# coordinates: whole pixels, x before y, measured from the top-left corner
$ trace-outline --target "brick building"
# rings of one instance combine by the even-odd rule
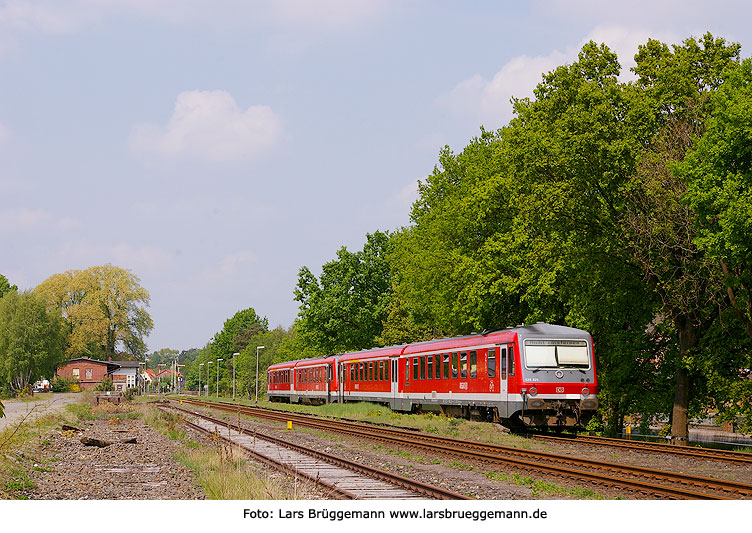
[[[88,390],[93,389],[102,382],[103,378],[118,369],[119,365],[113,362],[96,360],[85,357],[81,357],[69,361],[59,367],[55,375],[78,381],[79,385],[82,390]]]

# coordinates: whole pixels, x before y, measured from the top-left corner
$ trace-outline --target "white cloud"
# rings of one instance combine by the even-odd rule
[[[239,108],[231,95],[224,90],[209,91],[190,91],[179,94],[169,123],[165,128],[152,124],[145,124],[134,127],[131,137],[131,147],[135,153],[144,154],[153,153],[168,157],[178,158],[182,157],[195,158],[216,162],[231,162],[249,159],[268,151],[276,145],[282,136],[282,123],[270,107],[261,105],[249,107],[245,112]]]
[[[16,209],[5,210],[0,212],[0,234],[10,234],[22,232],[34,231],[49,225],[52,220],[51,215],[44,211],[39,209],[15,208]]]
[[[605,43],[617,55],[622,66],[621,79],[626,80],[634,78],[629,69],[635,64],[633,59],[639,46],[652,37],[670,43],[679,41],[673,32],[651,32],[614,25],[596,27],[575,46],[568,47],[563,51],[555,50],[544,56],[529,57],[525,55],[512,58],[489,80],[478,74],[460,82],[449,92],[438,97],[436,102],[453,110],[456,114],[481,120],[487,128],[496,128],[505,124],[513,117],[511,99],[532,97],[534,89],[541,80],[543,75],[562,65],[572,63],[585,43],[592,40],[598,43]]]
[[[245,250],[241,250],[225,256],[218,262],[204,269],[201,274],[200,278],[203,284],[209,287],[215,287],[218,285],[234,284],[236,276],[245,272],[242,268],[247,265],[256,261],[256,255],[249,251]]]
[[[0,235],[10,235],[20,233],[36,232],[53,233],[65,233],[80,228],[81,224],[78,220],[68,217],[56,218],[49,213],[43,210],[26,208],[23,207],[0,211]]]
[[[114,246],[106,253],[111,257],[114,264],[130,269],[135,272],[157,272],[164,271],[172,265],[174,261],[174,254],[171,254],[160,248],[155,246],[137,246],[127,243],[122,243]]]
[[[0,7],[0,28],[6,28],[14,30],[33,31],[38,31],[43,33],[60,34],[68,33],[76,30],[88,23],[93,17],[94,13],[90,10],[81,8],[81,4],[77,2],[35,2],[20,0],[10,0]]]

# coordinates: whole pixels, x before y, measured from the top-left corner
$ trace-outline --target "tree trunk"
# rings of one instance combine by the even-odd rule
[[[689,420],[688,413],[691,379],[688,371],[683,362],[685,357],[697,344],[699,336],[697,328],[692,319],[685,315],[680,315],[674,319],[679,339],[679,358],[676,369],[674,401],[671,420],[671,436],[676,439],[678,444],[686,444],[688,436],[688,430]]]

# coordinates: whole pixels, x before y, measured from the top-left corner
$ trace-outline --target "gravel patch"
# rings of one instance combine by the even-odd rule
[[[177,445],[148,426],[140,419],[93,420],[81,426],[82,432],[61,431],[49,436],[47,441],[51,443],[43,447],[45,463],[36,465],[31,479],[37,487],[28,494],[30,499],[62,499],[69,500],[92,499],[203,499],[203,490],[195,485],[191,471],[172,458],[177,449]],[[86,446],[81,441],[82,437],[115,443],[106,447]],[[121,443],[126,440],[136,438],[136,443]]]

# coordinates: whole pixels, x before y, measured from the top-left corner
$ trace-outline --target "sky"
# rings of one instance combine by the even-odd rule
[[[510,1],[336,0],[0,0],[0,272],[21,289],[31,289],[55,273],[109,263],[132,270],[150,294],[154,328],[147,340],[149,350],[203,347],[233,313],[251,306],[273,326],[290,327],[298,311],[293,295],[299,269],[305,265],[315,273],[344,245],[353,252],[362,248],[366,234],[407,226],[418,183],[431,174],[443,146],[459,152],[483,127],[494,131],[512,119],[511,97],[528,97],[543,73],[575,60],[582,45],[590,40],[606,44],[618,54],[626,81],[638,46],[651,37],[671,44],[708,32],[741,44],[743,58],[752,55],[752,5],[742,1],[652,1],[610,2],[591,0]]]

